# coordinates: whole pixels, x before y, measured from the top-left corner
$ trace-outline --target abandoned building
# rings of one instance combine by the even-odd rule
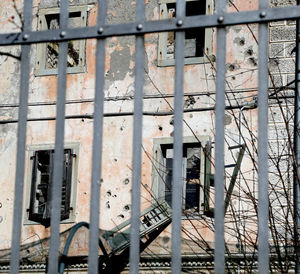
[[[258,227],[258,92],[258,40],[259,26],[255,23],[226,26],[225,120],[224,161],[225,186],[224,207],[225,268],[228,273],[257,273]],[[182,272],[195,273],[214,273],[215,191],[216,87],[217,31],[215,27],[195,27],[185,30],[184,47],[184,76],[183,93],[181,239]],[[172,237],[172,184],[174,148],[174,108],[176,37],[175,31],[153,32],[144,34],[143,101],[140,213],[140,229],[141,249],[139,265],[140,273],[171,273]],[[135,81],[136,36],[132,35],[107,35],[105,42],[105,58],[101,60],[104,66],[102,153],[99,223],[99,268],[104,273],[129,273],[130,222],[132,206],[132,188]],[[86,273],[88,269],[90,209],[92,192],[94,112],[99,106],[94,102],[97,76],[97,39],[79,39],[67,40],[66,91],[60,217],[59,273]],[[51,214],[55,159],[55,150],[58,100],[59,56],[60,42],[48,41],[44,38],[42,42],[30,44],[30,64],[28,84],[28,108],[26,132],[19,273],[45,273],[49,266],[48,261],[51,230]],[[295,158],[293,150],[296,38],[296,20],[281,20],[268,23],[268,128],[269,226],[270,266],[276,273],[289,273],[295,270],[293,191],[293,169]],[[4,46],[0,45],[0,169],[0,273],[10,272],[10,264],[14,213],[18,130],[19,97],[21,82],[21,45]],[[60,27],[60,0],[33,0],[31,31],[57,31]],[[98,0],[69,0],[68,28],[75,29],[97,26]],[[0,5],[0,18],[1,34],[22,32],[24,27],[23,0],[1,0]],[[136,1],[108,0],[105,23],[109,25],[136,22]],[[145,21],[176,20],[176,0],[145,0]],[[185,0],[185,17],[216,14],[217,0]],[[259,0],[228,0],[227,12],[235,13],[259,9]],[[270,0],[269,6],[275,9],[297,5],[295,0]]]

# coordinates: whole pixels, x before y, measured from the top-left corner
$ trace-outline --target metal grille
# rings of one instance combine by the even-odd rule
[[[242,24],[259,23],[259,96],[258,100],[259,108],[259,143],[258,147],[259,175],[259,209],[258,224],[259,232],[258,249],[259,273],[267,273],[269,269],[268,224],[268,179],[267,128],[268,72],[267,63],[268,33],[267,26],[268,22],[278,20],[293,20],[300,18],[300,6],[287,7],[274,9],[268,8],[268,0],[259,0],[259,10],[240,12],[232,14],[226,12],[226,0],[218,0],[216,4],[216,15],[202,15],[185,18],[185,0],[176,0],[176,20],[145,21],[145,6],[144,1],[137,1],[136,10],[136,22],[111,25],[106,24],[106,0],[99,0],[97,26],[74,29],[68,29],[68,14],[69,4],[67,0],[62,0],[60,4],[60,29],[36,32],[31,30],[32,20],[32,0],[25,0],[24,5],[24,30],[20,33],[0,34],[0,46],[17,45],[22,45],[21,66],[21,83],[19,112],[16,175],[14,201],[14,211],[12,251],[10,269],[11,273],[18,273],[21,235],[24,171],[29,78],[30,54],[31,44],[51,41],[59,43],[58,76],[58,89],[57,102],[53,191],[53,206],[51,214],[51,232],[48,273],[57,273],[59,256],[58,250],[59,242],[62,167],[64,154],[64,125],[66,94],[66,79],[68,40],[97,38],[96,65],[96,78],[92,170],[89,254],[88,263],[89,273],[98,273],[99,202],[101,179],[101,154],[103,123],[105,51],[106,38],[115,36],[136,35],[135,62],[134,125],[133,145],[132,192],[132,209],[130,239],[130,273],[139,273],[139,258],[140,240],[139,236],[141,159],[142,121],[143,115],[144,57],[144,35],[148,33],[167,31],[176,31],[175,115],[174,122],[174,160],[172,216],[172,273],[181,273],[181,185],[183,108],[184,42],[185,30],[198,27],[217,27],[217,44],[216,105],[215,190],[215,252],[214,257],[215,273],[225,273],[224,213],[224,128],[225,90],[226,26]]]

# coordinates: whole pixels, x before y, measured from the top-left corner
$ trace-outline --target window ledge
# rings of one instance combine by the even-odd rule
[[[191,58],[185,58],[184,61],[184,65],[190,65],[203,64],[212,62],[213,60],[210,61],[208,58],[204,57],[193,57]],[[158,62],[158,66],[160,67],[175,66],[175,59],[163,59],[165,60],[159,59]]]
[[[58,73],[58,69],[54,68],[56,69],[36,69],[35,74],[36,77],[41,76],[45,76],[56,75],[57,77]],[[70,74],[74,74],[85,73],[86,71],[85,66],[81,66],[79,67],[68,67],[67,69],[67,73]]]

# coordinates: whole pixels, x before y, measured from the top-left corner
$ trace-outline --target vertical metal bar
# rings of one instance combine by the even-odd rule
[[[215,268],[215,273],[225,273],[225,254],[224,231],[224,126],[225,104],[225,77],[226,69],[225,71],[226,53],[226,31],[224,27],[217,27],[217,42],[216,65],[216,110],[215,108],[216,116],[215,157],[215,211],[214,209],[215,217],[215,248],[214,252],[215,256],[214,260]],[[217,13],[219,17],[219,21],[221,24],[223,20],[222,15],[226,10],[226,0],[221,0],[217,2]]]
[[[101,179],[102,148],[103,130],[103,119],[104,97],[104,86],[105,80],[104,76],[105,70],[105,49],[106,39],[100,39],[97,41],[96,58],[95,92],[94,113],[93,145],[92,172],[91,194],[90,207],[90,222],[89,243],[88,272],[91,274],[98,273],[99,266],[98,265],[98,252],[99,248],[98,244],[99,232],[99,207]],[[98,11],[97,24],[99,32],[101,32],[106,20],[106,0],[100,0],[98,3]]]
[[[144,53],[145,49],[144,40],[144,36],[136,35],[135,62],[135,84],[134,107],[134,124],[133,141],[132,184],[132,197],[131,195],[132,203],[131,221],[130,240],[130,252],[129,256],[130,262],[130,273],[135,274],[139,273],[140,234],[140,195],[141,173],[141,157],[142,135],[143,102],[144,69]],[[145,2],[142,0],[136,2],[136,21],[138,24],[136,29],[141,30],[143,26],[145,10]]]
[[[30,45],[22,45],[21,60],[21,74],[20,85],[19,108],[18,119],[17,146],[16,169],[15,179],[14,202],[12,237],[11,255],[10,264],[10,273],[19,273],[19,267],[20,245],[22,222],[23,198],[25,152],[27,124],[28,100],[29,79],[30,65]],[[24,1],[24,33],[31,30],[32,16],[32,0]]]
[[[50,239],[49,262],[48,273],[58,273],[58,261],[60,242],[60,226],[61,204],[61,192],[62,186],[63,166],[64,144],[65,111],[66,91],[66,76],[67,64],[68,42],[63,42],[59,44],[58,69],[58,89],[57,93],[56,120],[55,146],[54,163],[51,200],[51,234]],[[62,0],[60,10],[60,27],[62,31],[61,35],[64,35],[63,31],[68,27],[68,23],[69,5],[68,0]]]
[[[269,247],[268,243],[269,235],[268,221],[269,217],[268,186],[268,25],[265,23],[259,25],[259,46],[258,50],[259,54],[258,77],[258,177],[259,189],[258,212],[258,251],[259,273],[269,273]],[[268,8],[268,0],[259,0],[259,8],[262,9]],[[263,14],[262,10],[261,14]]]
[[[182,205],[182,186],[183,182],[182,165],[183,146],[182,142],[183,118],[183,100],[184,78],[184,48],[185,32],[179,32],[176,32],[175,45],[175,87],[174,110],[174,146],[173,169],[172,192],[172,266],[171,264],[172,273],[177,274],[181,273],[181,227]],[[182,25],[185,15],[185,0],[178,0],[176,3],[176,13],[177,25]]]
[[[300,105],[300,44],[299,40],[300,36],[300,20],[297,20],[296,31],[296,66],[295,73],[296,87],[295,91],[294,114],[294,152],[295,156],[294,171],[294,241],[296,258],[295,273],[300,274],[300,246],[299,242],[300,220],[300,109],[299,111]],[[297,5],[300,5],[300,0],[297,0]]]

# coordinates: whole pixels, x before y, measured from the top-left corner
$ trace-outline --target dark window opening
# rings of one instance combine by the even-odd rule
[[[51,202],[52,182],[54,165],[53,164],[54,154],[54,150],[40,150],[35,152],[32,158],[33,162],[31,186],[30,201],[30,205],[28,210],[29,216],[28,220],[34,221],[43,225],[46,227],[50,226]],[[65,149],[64,152],[63,175],[62,188],[61,217],[61,221],[69,218],[70,213],[71,209],[70,204],[70,199],[72,179],[72,163],[73,154],[71,149]]]
[[[185,31],[185,41],[184,56],[185,58],[200,57],[204,57],[205,33],[205,28],[196,28]],[[206,1],[190,1],[186,3],[186,16],[202,15],[206,13]],[[174,55],[175,51],[175,32],[168,32],[167,51],[167,55]],[[168,18],[172,18],[176,17],[176,3],[168,3],[167,6],[168,14]]]
[[[67,67],[75,67],[79,65],[80,59],[80,41],[79,40],[75,41],[68,41],[68,46]],[[57,68],[58,64],[58,59],[59,47],[58,43],[54,42],[49,42],[51,43],[47,43],[46,52],[46,68],[49,69]],[[47,27],[47,29],[59,29],[60,19],[59,14],[46,14],[45,16]],[[75,28],[81,26],[81,12],[69,12],[69,18],[68,23],[70,28]]]
[[[183,171],[184,177],[182,183],[183,193],[183,210],[191,212],[200,212],[200,162],[201,164],[200,155],[200,143],[191,143],[189,144],[184,144],[183,149]],[[164,178],[165,190],[164,197],[166,202],[171,206],[172,200],[172,184],[173,162],[173,152],[172,145],[163,145],[162,149],[165,160],[165,174]]]
[[[190,147],[189,156],[187,159],[186,176],[186,184],[185,205],[185,209],[190,209],[194,210],[198,212],[200,210],[199,206],[200,184],[200,160],[199,156],[197,152],[199,152],[199,148],[197,149],[191,149]]]

